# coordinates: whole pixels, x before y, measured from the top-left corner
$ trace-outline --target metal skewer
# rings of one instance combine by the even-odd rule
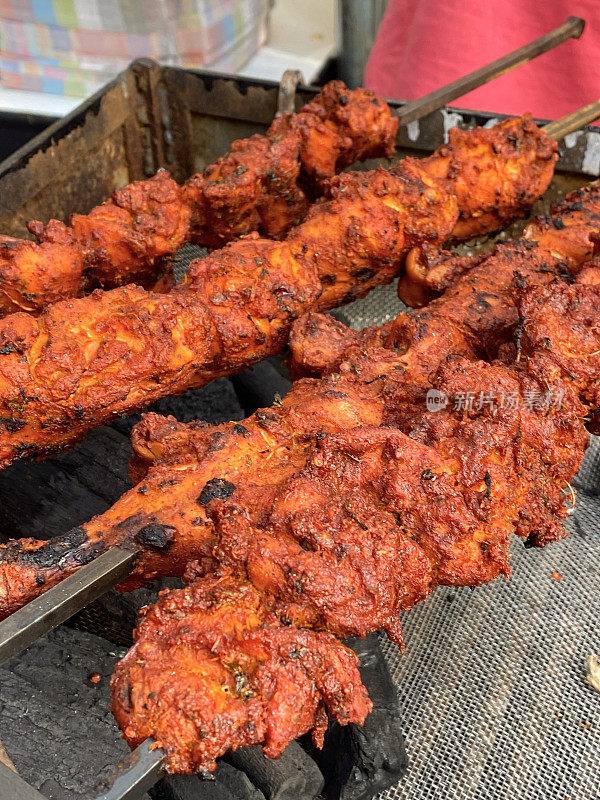
[[[0,762],[0,787],[2,791],[0,797],[4,800],[46,800],[48,799],[32,787],[21,777],[2,762]]]
[[[397,114],[401,125],[406,125],[446,105],[456,99],[548,51],[570,38],[579,38],[584,30],[585,22],[582,18],[571,16],[561,25],[543,36],[503,57],[417,100],[406,103]]]
[[[542,128],[546,134],[557,140],[563,138],[570,133],[577,131],[584,126],[593,122],[600,117],[600,99],[574,111],[560,119],[549,123]]]
[[[159,780],[163,773],[163,766],[164,752],[160,749],[152,749],[153,739],[147,739],[126,757],[118,766],[113,774],[103,780],[96,789],[97,794],[90,796],[89,800],[137,800]]]
[[[0,624],[0,665],[28,647],[40,637],[60,624],[121,581],[129,574],[137,556],[136,552],[115,546],[92,561],[31,602],[15,612]]]

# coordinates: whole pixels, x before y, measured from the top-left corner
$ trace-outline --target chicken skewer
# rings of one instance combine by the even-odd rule
[[[269,237],[279,237],[304,217],[310,202],[323,193],[324,184],[336,173],[354,161],[393,154],[399,119],[391,117],[386,103],[364,89],[348,90],[340,81],[332,81],[297,114],[286,114],[272,124],[265,135],[234,142],[230,153],[180,187],[163,171],[150,180],[135,182],[115,192],[110,200],[85,215],[75,214],[69,227],[54,219],[45,225],[34,220],[28,227],[40,244],[0,236],[0,316],[20,310],[37,313],[51,302],[83,294],[97,286],[108,288],[133,282],[150,285],[186,239],[211,247],[220,247],[235,237],[257,230]],[[402,109],[401,124],[414,120],[475,87],[546,52],[571,37],[580,38],[585,21],[572,16],[554,30],[505,57]]]
[[[407,386],[402,355],[372,344],[369,351],[352,355],[340,378],[301,383],[278,409],[256,415],[243,425],[197,428],[158,419],[165,457],[114,517],[110,512],[97,520],[97,527],[121,535],[124,530],[148,547],[168,549],[162,558],[171,562],[188,529],[198,540],[207,536],[207,549],[195,549],[202,560],[196,571],[213,570],[216,557],[223,567],[246,570],[251,583],[223,576],[195,581],[186,590],[166,596],[140,633],[136,652],[123,663],[115,690],[115,707],[131,743],[151,732],[168,749],[171,769],[184,770],[206,765],[227,746],[265,739],[272,756],[308,726],[322,733],[322,701],[343,719],[359,721],[368,710],[368,703],[352,677],[352,665],[328,634],[319,634],[319,626],[339,632],[363,632],[374,624],[398,640],[397,607],[409,607],[438,582],[477,584],[507,570],[506,541],[512,529],[540,544],[563,535],[557,523],[566,513],[562,488],[577,466],[586,441],[580,422],[582,408],[573,394],[564,399],[560,414],[548,418],[520,407],[500,429],[482,436],[481,424],[494,424],[495,415],[436,416],[423,435],[423,421],[424,387]],[[358,500],[365,488],[382,485],[373,475],[390,474],[389,452],[402,453],[403,487],[417,476],[425,493],[397,494],[394,515],[403,514],[409,527],[418,519],[457,526],[456,538],[420,533],[418,546],[376,507]],[[37,584],[52,573],[41,564],[86,561],[106,534],[88,537],[95,523],[49,544],[24,542],[11,553],[11,561],[38,565]],[[443,369],[432,384],[449,392],[484,386],[515,392],[531,391],[532,379],[463,359]],[[301,698],[304,715],[275,714],[280,699],[267,688],[278,681],[281,664],[289,671],[286,697]],[[232,738],[215,737],[213,702],[196,707],[200,697],[215,697],[215,680],[223,703],[218,719],[231,719]],[[344,521],[342,541],[336,536],[332,571],[327,578],[327,556],[319,550],[342,514]],[[378,578],[368,583],[358,619],[348,610],[358,598],[351,578],[366,580],[365,564]],[[512,443],[517,435],[526,458],[518,462],[518,486],[510,488]],[[477,307],[462,305],[466,329],[478,318],[488,332],[500,304],[483,321]],[[317,677],[325,664],[329,676],[327,687],[343,686],[345,670],[351,674],[347,690],[332,700]],[[282,629],[277,606],[253,587],[268,588],[285,604],[286,622]],[[553,258],[547,251],[530,274],[547,281]],[[151,418],[138,433],[138,451],[147,455],[146,445],[155,420]],[[476,513],[493,494],[497,516]],[[330,521],[321,535],[309,523],[317,508],[316,518]],[[175,685],[162,674],[162,659],[167,651]],[[300,681],[313,687],[309,701],[293,687]],[[488,441],[490,450],[475,459],[474,443]],[[465,483],[469,486],[464,508],[454,490]],[[185,472],[201,461],[201,475],[191,482]],[[457,458],[462,465],[461,481],[443,482],[456,471]],[[437,549],[435,582],[426,566]],[[434,485],[436,515],[425,514]],[[358,554],[350,547],[354,533],[363,543]],[[499,342],[505,337],[504,314],[499,313]],[[282,533],[290,523],[290,510],[294,520],[292,540]],[[306,642],[307,632],[296,627],[309,624],[318,627]],[[322,653],[318,665],[305,658],[310,651]],[[507,519],[507,506],[527,510]],[[247,713],[247,699],[257,695],[253,714]],[[171,511],[164,504],[175,493],[178,503]],[[336,485],[336,475],[349,477],[346,487]],[[211,671],[205,672],[206,648],[210,648]],[[177,687],[185,687],[186,703],[182,706]],[[466,544],[473,530],[480,530],[472,546]],[[226,628],[235,607],[235,629]],[[367,523],[377,522],[373,541]],[[197,677],[191,692],[189,668]],[[340,567],[339,554],[351,554]],[[216,472],[227,477],[204,479]],[[587,349],[595,356],[597,341]],[[259,467],[251,469],[253,452]],[[396,476],[384,485],[396,487]]]
[[[45,225],[34,220],[27,226],[40,243],[0,236],[0,316],[20,309],[37,313],[51,302],[80,295],[97,287],[110,288],[135,282],[147,285],[154,283],[168,262],[186,240],[215,248],[255,229],[270,237],[279,236],[303,218],[313,198],[322,193],[325,182],[354,161],[393,154],[398,123],[385,102],[366,89],[348,90],[341,81],[331,81],[302,111],[276,119],[265,134],[234,142],[229,153],[180,186],[163,170],[149,180],[137,181],[115,191],[111,199],[84,215],[74,214],[69,227],[55,219]]]
[[[238,485],[207,502],[207,513],[214,526],[211,553],[189,568],[187,588],[168,592],[143,613],[133,649],[118,666],[113,681],[113,710],[131,747],[152,736],[167,755],[167,767],[175,772],[214,767],[213,759],[232,746],[263,742],[266,754],[276,757],[291,739],[311,729],[317,745],[323,737],[323,706],[340,722],[359,721],[368,710],[351,666],[340,666],[342,648],[330,635],[362,634],[382,626],[394,640],[401,642],[397,614],[425,598],[436,585],[477,585],[509,572],[507,547],[511,532],[540,545],[566,535],[560,523],[571,507],[564,499],[588,443],[582,419],[585,412],[570,381],[573,336],[581,346],[574,361],[579,374],[578,391],[583,394],[598,380],[598,334],[587,327],[600,298],[598,285],[562,285],[562,302],[552,302],[554,341],[570,346],[541,373],[535,344],[549,324],[544,314],[553,289],[531,289],[521,309],[535,311],[525,326],[535,332],[524,345],[534,368],[527,361],[515,369],[454,357],[433,376],[429,386],[454,398],[461,392],[516,398],[517,403],[427,411],[424,386],[408,386],[396,374],[401,359],[374,346],[350,357],[342,374],[379,383],[386,398],[385,427],[359,427],[339,434],[325,434],[312,446],[305,466],[276,486]],[[319,653],[318,668],[326,666],[336,691],[334,702],[323,689],[310,654]],[[560,398],[560,403],[531,407],[526,396],[535,391]],[[350,383],[339,377],[335,391],[353,399]],[[568,371],[556,366],[565,355],[569,360]],[[283,695],[287,713],[279,713]],[[307,627],[316,639],[305,640]],[[308,700],[306,684],[313,681]],[[347,685],[342,675],[349,668]]]
[[[423,241],[443,241],[458,229],[474,229],[469,217],[475,213],[485,229],[523,211],[548,187],[556,157],[556,145],[527,118],[505,120],[490,130],[456,131],[447,144],[426,160],[405,159],[393,169],[345,174],[334,181],[329,200],[315,205],[305,221],[280,242],[248,237],[190,265],[188,283],[162,296],[131,286],[55,304],[38,318],[16,313],[0,321],[0,418],[5,420],[0,431],[0,468],[25,455],[43,457],[75,443],[94,427],[165,396],[200,386],[218,377],[238,371],[282,350],[294,318],[308,311],[328,309],[364,295],[376,285],[390,281],[397,273],[407,250]],[[477,197],[483,197],[483,215]]]
[[[469,359],[494,355],[504,341],[510,341],[518,324],[518,314],[510,296],[515,270],[541,283],[565,276],[565,261],[571,261],[574,274],[586,260],[586,248],[592,249],[591,235],[600,232],[600,186],[569,195],[539,232],[540,245],[503,244],[493,256],[493,270],[482,263],[460,278],[448,293],[423,310],[402,316],[382,327],[356,334],[328,317],[309,315],[296,323],[291,341],[296,371],[341,373],[322,380],[297,383],[278,409],[258,412],[246,422],[213,427],[200,423],[185,425],[151,413],[134,429],[132,475],[139,486],[125,495],[109,512],[83,527],[48,542],[23,539],[0,546],[0,615],[6,616],[112,546],[133,544],[143,551],[126,589],[162,574],[182,574],[189,560],[210,554],[213,526],[206,518],[204,507],[212,496],[224,496],[234,485],[277,485],[302,468],[318,433],[340,433],[354,428],[380,425],[385,419],[385,395],[376,379],[380,370],[398,378],[400,385],[414,380],[424,385],[451,352]],[[353,353],[358,357],[366,346],[379,348],[379,362],[368,359],[363,374],[344,375],[339,365]],[[544,247],[543,231],[551,238],[552,252]],[[552,222],[560,218],[563,227],[557,230]]]

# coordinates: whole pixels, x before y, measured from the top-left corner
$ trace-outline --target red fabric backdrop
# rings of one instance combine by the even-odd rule
[[[579,40],[569,40],[551,51],[455,101],[456,106],[517,115],[529,110],[537,117],[555,119],[578,107],[600,98],[600,0],[438,0],[390,0],[365,72],[365,86],[387,97],[410,100],[415,99],[513,50],[556,27],[571,14],[586,19],[586,29]]]

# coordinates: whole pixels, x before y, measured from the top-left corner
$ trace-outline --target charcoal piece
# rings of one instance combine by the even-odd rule
[[[194,775],[176,775],[165,777],[149,792],[154,800],[265,800],[264,795],[256,788],[252,784],[245,774],[228,764],[220,761],[214,774],[214,780],[206,780]]]
[[[271,406],[277,396],[284,397],[290,389],[292,384],[288,377],[284,373],[286,372],[284,364],[274,359],[268,359],[232,377],[232,381],[245,412],[248,416],[258,408]]]
[[[263,794],[269,800],[311,800],[320,794],[324,784],[323,777],[315,762],[296,742],[292,742],[284,751],[279,759],[270,759],[265,757],[260,746],[245,747],[235,751],[230,751],[224,756],[224,760],[245,773],[251,781]]]
[[[162,779],[150,792],[152,800],[236,800],[234,796],[219,782],[215,780],[204,780],[195,775],[173,775]]]
[[[376,634],[371,634],[364,639],[350,639],[345,642],[359,655],[361,676],[374,706],[363,726],[353,725],[341,726],[335,721],[330,722],[322,751],[315,751],[315,756],[325,778],[325,794],[329,800],[365,800],[395,784],[405,774],[408,764],[402,731],[402,723],[396,690],[390,674]]]
[[[158,400],[145,410],[165,415],[172,415],[182,422],[189,422],[196,419],[215,424],[243,418],[244,414],[231,381],[227,378],[221,378],[199,389],[189,391],[179,396],[162,398]],[[112,425],[120,431],[129,436],[131,429],[141,418],[141,413],[117,419]]]
[[[131,446],[128,438],[112,428],[101,427],[92,431],[85,440],[74,449],[42,462],[17,462],[0,475],[0,527],[3,539],[29,537],[44,539],[63,534],[109,508],[131,485],[127,471],[128,462],[131,455]]]
[[[41,638],[26,651],[0,667],[0,738],[21,776],[49,800],[77,800],[91,795],[97,782],[110,773],[129,751],[109,709],[110,694],[109,683],[116,661],[125,653],[99,637],[61,627]],[[97,684],[89,679],[97,672],[101,677]]]
[[[245,773],[222,760],[219,760],[215,774],[216,780],[224,786],[232,795],[240,800],[265,800],[265,796],[251,781]]]

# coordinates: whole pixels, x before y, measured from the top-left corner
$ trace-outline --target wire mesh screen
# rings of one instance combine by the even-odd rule
[[[406,650],[404,656],[382,635],[382,645],[399,692],[410,763],[409,772],[400,784],[379,796],[388,800],[598,800],[600,796],[600,695],[587,684],[585,660],[589,654],[600,655],[600,438],[594,436],[576,480],[577,510],[568,523],[570,537],[543,550],[525,549],[518,539],[512,544],[512,577],[475,589],[438,588],[427,601],[404,615]],[[366,298],[340,309],[335,315],[355,329],[386,322],[403,310],[394,286],[379,287]]]

